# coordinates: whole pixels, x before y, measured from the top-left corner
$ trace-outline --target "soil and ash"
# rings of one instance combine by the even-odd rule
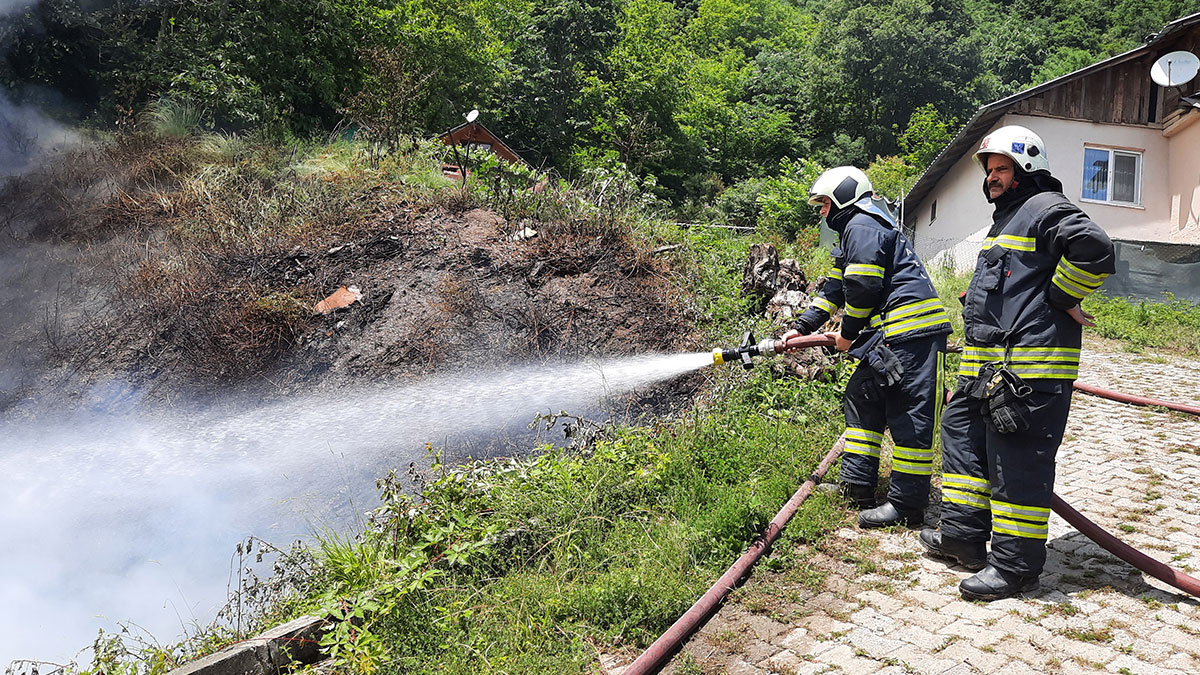
[[[510,224],[488,210],[451,203],[417,205],[383,195],[365,207],[359,223],[295,247],[192,257],[194,274],[172,266],[178,258],[144,252],[172,243],[153,220],[172,216],[144,208],[134,220],[119,202],[130,194],[111,181],[85,213],[61,203],[45,205],[46,192],[15,184],[26,192],[8,202],[0,238],[0,272],[6,289],[0,302],[8,319],[0,337],[12,356],[0,373],[0,413],[25,416],[54,406],[157,406],[177,400],[269,400],[313,390],[334,390],[352,383],[408,380],[447,370],[559,361],[567,359],[700,349],[688,303],[665,256],[656,256],[613,228],[540,222],[537,237],[513,241]],[[363,293],[359,301],[324,315],[313,311],[315,304],[341,286],[355,286]],[[641,403],[664,404],[679,400],[696,386],[685,379],[642,394]]]

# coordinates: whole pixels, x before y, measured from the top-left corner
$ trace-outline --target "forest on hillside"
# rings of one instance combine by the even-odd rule
[[[1200,0],[723,0],[85,0],[4,0],[0,80],[11,103],[40,107],[53,117],[104,129],[131,123],[148,104],[166,99],[196,106],[208,128],[291,141],[357,132],[384,142],[445,131],[471,109],[533,164],[568,177],[621,162],[686,218],[712,209],[731,220],[752,221],[773,202],[771,181],[842,163],[873,164],[871,175],[891,197],[911,182],[979,105],[1137,46],[1167,22],[1200,10]]]

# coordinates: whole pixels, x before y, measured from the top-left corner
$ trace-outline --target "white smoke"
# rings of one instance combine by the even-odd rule
[[[401,387],[355,388],[227,414],[184,410],[162,418],[72,416],[53,425],[0,427],[0,540],[0,662],[23,657],[63,662],[92,641],[100,627],[114,629],[116,620],[132,620],[166,644],[190,626],[206,624],[224,602],[232,546],[252,534],[282,546],[309,533],[314,522],[344,530],[376,503],[374,478],[387,470],[424,460],[424,445],[520,430],[538,413],[603,411],[603,400],[713,363],[710,354],[641,357],[562,367],[529,367],[506,371],[459,373]]]

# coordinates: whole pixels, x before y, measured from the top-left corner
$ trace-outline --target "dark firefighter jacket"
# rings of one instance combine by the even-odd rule
[[[981,250],[972,280],[965,295],[963,315],[966,343],[958,375],[975,377],[983,363],[1004,361],[1023,379],[1041,381],[1042,388],[1053,383],[1074,380],[1078,372],[1082,327],[1065,312],[1099,287],[1105,278],[1115,271],[1114,248],[1106,233],[1063,195],[1060,181],[1042,174],[1027,182],[1037,184],[1029,192],[998,198],[992,224]]]
[[[925,336],[950,333],[951,327],[947,315],[929,278],[906,238],[883,213],[869,213],[857,207],[869,201],[865,199],[854,206],[843,209],[828,219],[829,226],[839,235],[839,246],[834,249],[835,267],[818,295],[794,325],[801,333],[810,333],[827,321],[832,313],[844,305],[845,309],[841,332],[843,337],[853,341],[867,327],[881,329],[887,342],[898,343]]]

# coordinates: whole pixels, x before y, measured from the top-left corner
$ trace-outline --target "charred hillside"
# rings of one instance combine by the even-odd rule
[[[629,228],[628,197],[609,179],[607,201],[590,199],[586,188],[561,183],[534,194],[532,181],[486,165],[466,187],[442,177],[439,147],[418,145],[410,153],[382,156],[368,148],[345,143],[304,148],[249,144],[234,137],[170,138],[135,132],[52,158],[4,187],[0,253],[5,320],[0,336],[11,355],[0,379],[0,410],[29,412],[50,400],[92,405],[159,404],[178,398],[202,398],[238,392],[256,399],[358,382],[415,378],[440,370],[583,356],[640,353],[694,345],[688,306],[674,270]],[[343,286],[359,295],[349,306],[321,313],[317,304]]]

